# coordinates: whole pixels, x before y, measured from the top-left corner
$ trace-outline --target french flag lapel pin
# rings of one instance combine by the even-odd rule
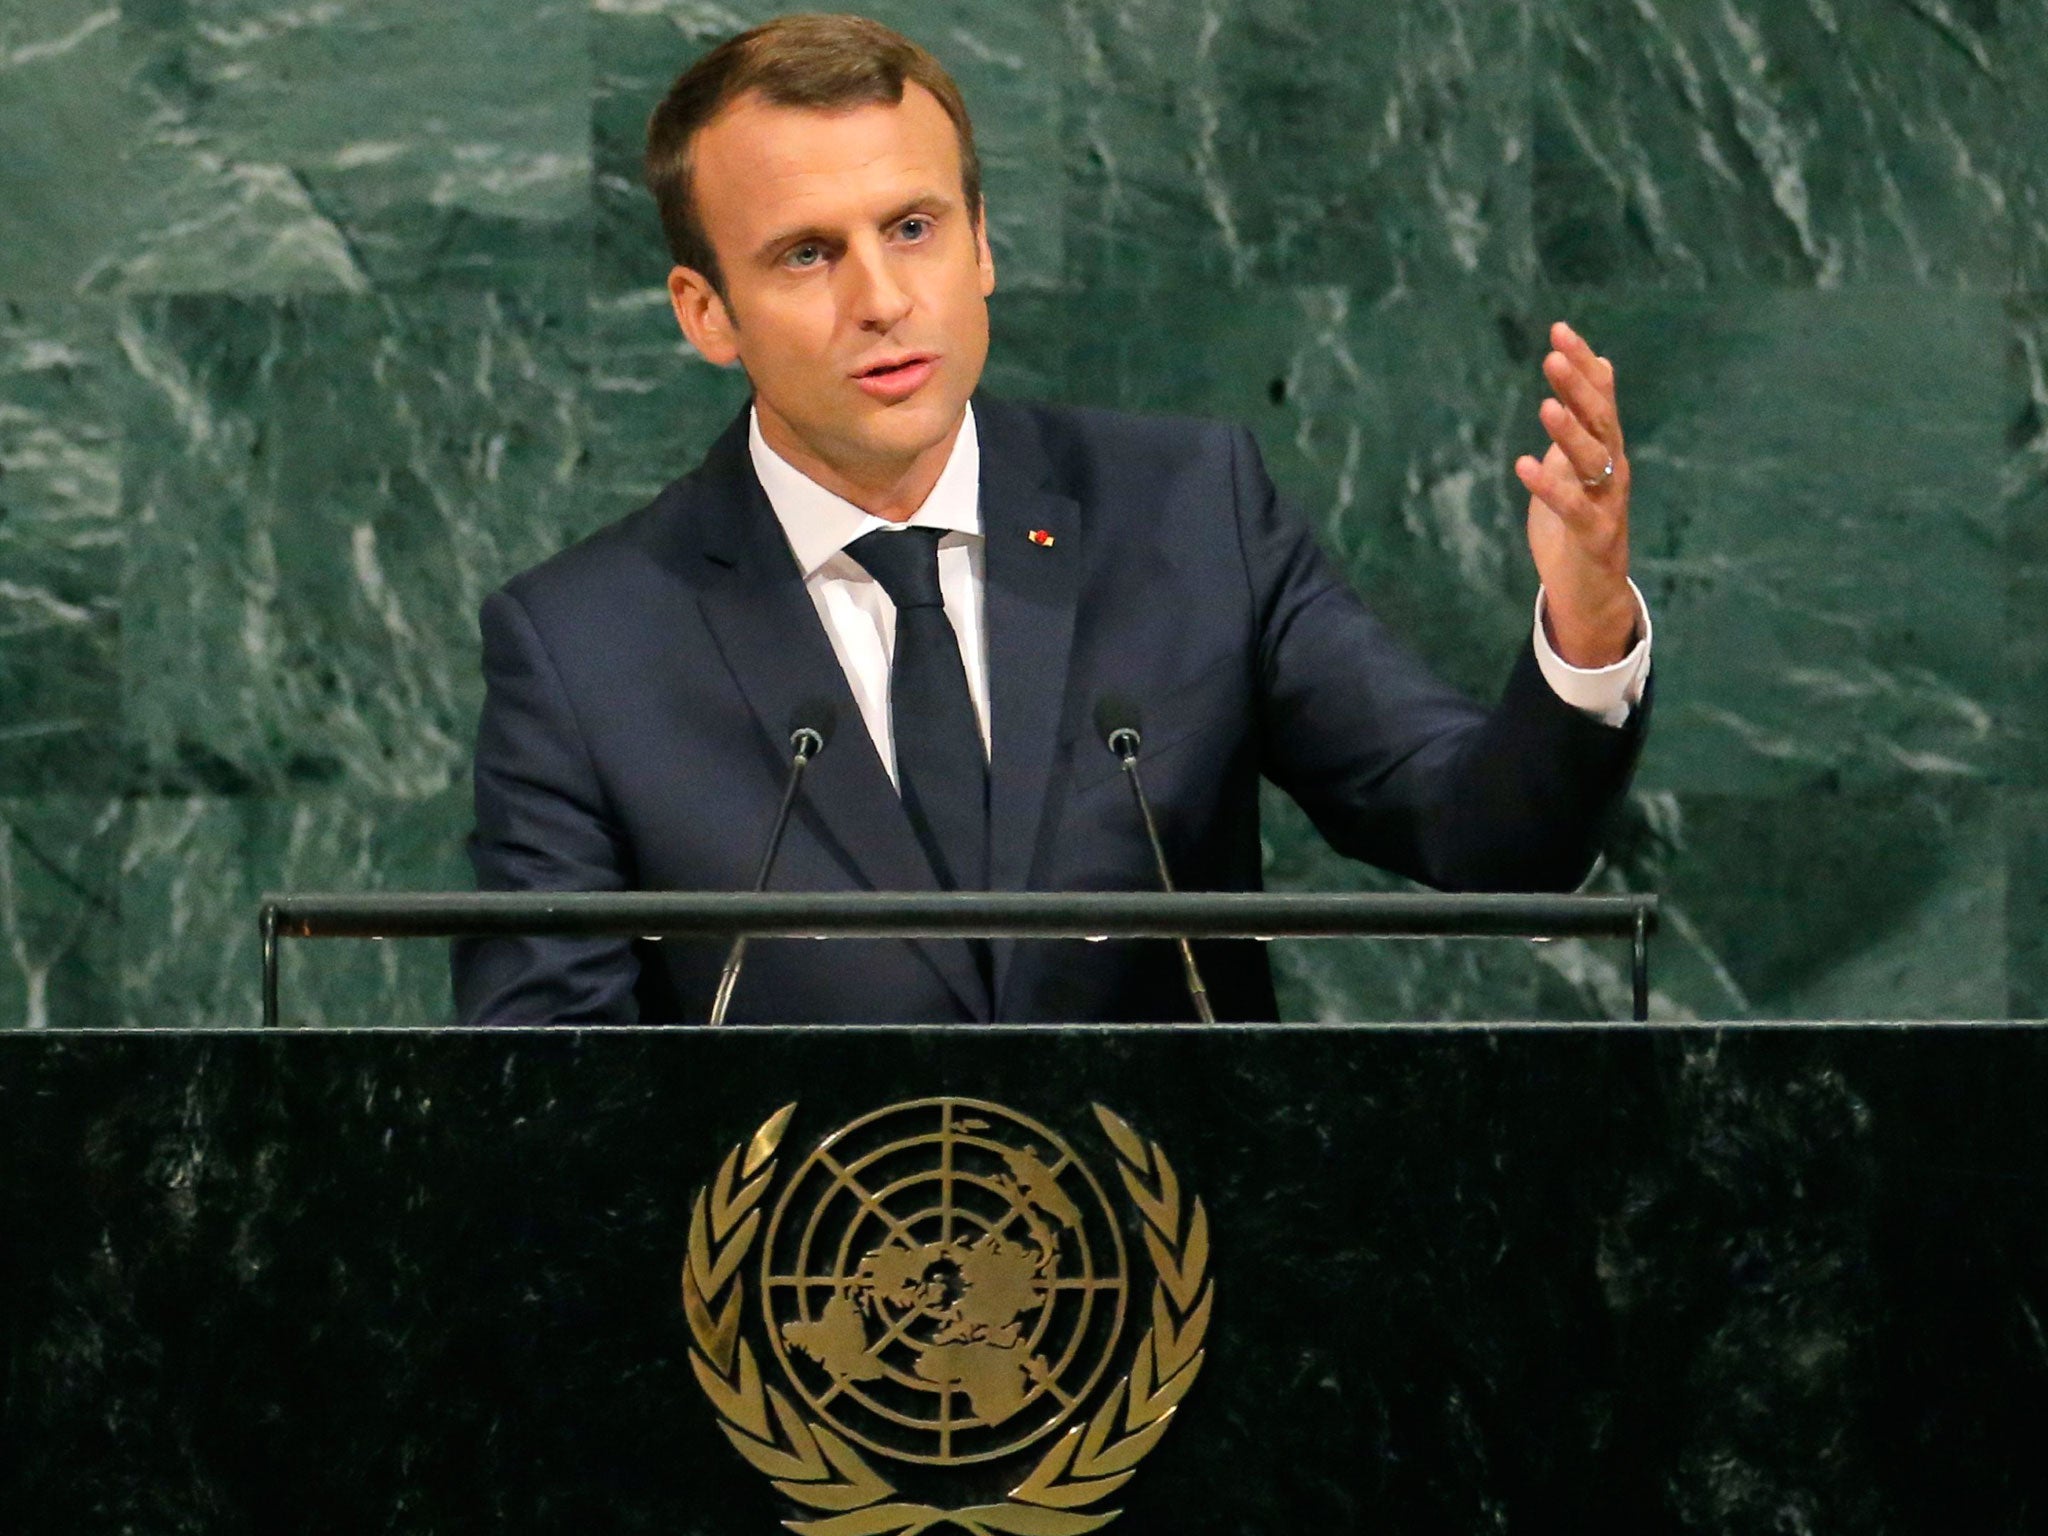
[[[1033,544],[1043,548],[1052,547],[1055,541],[1054,536],[1049,530],[1040,528],[1029,530],[1028,537]]]

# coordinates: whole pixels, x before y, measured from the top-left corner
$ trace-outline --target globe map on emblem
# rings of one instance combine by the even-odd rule
[[[792,1385],[813,1410],[854,1441],[898,1460],[957,1465],[1006,1455],[1052,1431],[1087,1398],[1109,1362],[1123,1324],[1129,1286],[1121,1230],[1101,1185],[1063,1140],[1044,1126],[997,1104],[937,1097],[876,1111],[833,1134],[801,1165],[778,1201],[764,1242],[761,1292],[769,1340]]]

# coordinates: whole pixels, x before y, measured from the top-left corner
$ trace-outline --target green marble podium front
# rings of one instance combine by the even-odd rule
[[[0,1037],[0,1501],[10,1530],[442,1532],[576,1529],[684,1533],[1082,1530],[1206,1533],[1396,1530],[1765,1531],[2026,1530],[2047,1498],[2048,1356],[2039,1319],[2048,1281],[2048,1034],[2036,1026],[835,1028],[21,1033]],[[979,1512],[918,1527],[918,1510]]]

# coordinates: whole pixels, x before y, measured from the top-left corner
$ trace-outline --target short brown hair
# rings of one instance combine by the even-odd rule
[[[967,110],[956,83],[933,55],[902,35],[874,21],[853,15],[803,14],[781,17],[733,37],[704,55],[679,76],[649,119],[644,167],[645,181],[655,200],[675,263],[703,273],[723,298],[724,279],[693,199],[691,151],[694,138],[727,104],[752,91],[776,106],[831,110],[901,102],[906,82],[921,86],[936,98],[955,126],[968,216],[978,222],[981,209],[980,169]]]

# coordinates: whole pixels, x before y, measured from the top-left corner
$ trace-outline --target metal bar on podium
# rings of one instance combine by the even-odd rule
[[[1567,895],[1392,893],[1018,892],[522,892],[274,893],[262,898],[264,1025],[278,1023],[278,939],[529,936],[673,939],[790,938],[1151,938],[1238,939],[1389,937],[1510,938],[1617,938],[1630,943],[1634,1019],[1648,1020],[1648,938],[1657,928],[1658,899],[1653,895]]]

